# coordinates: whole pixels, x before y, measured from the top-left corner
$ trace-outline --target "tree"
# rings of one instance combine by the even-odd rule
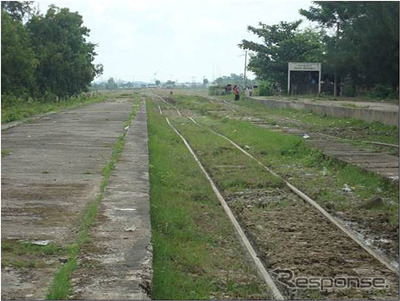
[[[171,88],[175,87],[176,82],[171,80],[169,80],[164,84],[168,87],[172,87]]]
[[[324,45],[322,42],[323,33],[308,29],[301,31],[298,28],[301,23],[301,20],[293,22],[281,22],[275,25],[266,25],[260,22],[259,28],[248,26],[248,30],[252,32],[264,40],[264,44],[259,44],[251,41],[243,40],[239,46],[243,49],[251,50],[254,53],[250,55],[250,60],[248,66],[249,70],[253,71],[259,79],[279,83],[281,87],[286,87],[288,62],[304,61],[307,62],[321,62],[323,59]]]
[[[87,27],[82,26],[83,22],[82,17],[77,12],[73,13],[67,8],[59,8],[55,6],[50,6],[45,16],[39,15],[35,16],[28,22],[27,26],[30,32],[33,45],[39,61],[36,74],[38,87],[40,94],[47,92],[51,92],[57,95],[61,99],[81,93],[83,91],[87,91],[89,85],[96,75],[102,71],[102,66],[94,66],[93,61],[96,54],[94,50],[96,45],[86,41],[90,31]]]
[[[7,12],[2,9],[1,14],[1,49],[1,61],[2,63],[1,72],[2,94],[13,94],[17,96],[26,93],[32,94],[35,89],[35,70],[38,63],[32,45],[31,45],[28,32],[21,22],[15,20]]]
[[[356,80],[369,88],[377,84],[390,86],[395,89],[398,85],[399,79],[399,2],[364,2],[359,8],[360,13],[351,25],[348,25],[344,30],[343,44],[349,47],[347,56],[357,60],[357,73],[352,76],[357,76]],[[359,73],[363,76],[358,77]]]
[[[115,82],[114,78],[109,78],[106,84],[105,85],[105,89],[108,90],[116,90],[118,87],[117,83]]]
[[[232,73],[228,76],[223,76],[216,79],[215,79],[213,83],[216,84],[223,86],[224,86],[228,84],[235,84],[244,85],[244,79],[243,74],[239,74],[239,75]],[[252,84],[252,82],[251,80],[247,80],[248,84]]]
[[[2,1],[1,3],[1,7],[2,11],[6,11],[9,15],[14,20],[22,23],[24,17],[27,16],[31,15],[33,11],[31,7],[33,3],[33,1]]]
[[[209,80],[205,78],[203,80],[203,84],[204,86],[208,84],[209,82]]]
[[[332,37],[327,35],[325,39],[327,47],[327,65],[337,77],[350,78],[355,85],[371,87],[377,84],[390,85],[395,88],[398,83],[399,19],[399,2],[393,2],[324,1],[315,1],[313,6],[306,10],[299,10],[309,20],[317,22],[324,28],[335,28],[336,34]]]

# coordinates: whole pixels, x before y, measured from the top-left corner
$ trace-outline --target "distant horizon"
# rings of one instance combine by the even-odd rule
[[[140,83],[153,84],[155,83],[154,80],[147,81],[141,80],[136,80],[132,81],[120,79],[112,77],[111,77],[101,80],[97,79],[93,80],[91,84],[97,83],[103,83],[107,82],[110,78],[113,78],[115,82],[120,83]],[[190,84],[194,82],[192,81],[180,81],[172,80],[174,82],[180,84],[185,84],[189,83]],[[171,80],[169,80],[161,81],[160,79],[160,83],[166,83]],[[200,80],[195,82],[196,84],[204,82],[202,81],[204,80]],[[257,78],[255,77],[251,78],[247,78],[250,80],[254,80]],[[213,81],[208,79],[209,80],[209,84],[214,82],[217,78]],[[227,76],[231,75],[230,74],[228,75],[221,75],[221,77]]]

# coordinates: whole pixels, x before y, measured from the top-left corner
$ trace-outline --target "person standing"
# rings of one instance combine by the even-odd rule
[[[234,89],[235,101],[238,101],[239,99],[239,89],[238,85],[234,85]]]

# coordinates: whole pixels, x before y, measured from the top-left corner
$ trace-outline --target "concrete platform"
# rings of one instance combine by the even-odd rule
[[[2,132],[2,149],[8,149],[10,154],[2,158],[1,222],[2,240],[20,240],[29,242],[39,240],[45,240],[63,246],[73,243],[76,236],[78,221],[87,204],[95,198],[99,190],[102,179],[102,170],[111,156],[113,147],[123,130],[123,122],[128,118],[133,102],[123,99],[110,101],[73,109],[41,118],[32,123],[22,124]],[[60,264],[56,256],[47,256],[46,261],[39,266],[29,267],[7,266],[2,269],[2,299],[44,299],[49,285]]]
[[[311,138],[315,138],[312,140],[307,140],[306,143],[311,146],[322,150],[326,155],[331,156],[347,163],[353,164],[367,171],[376,173],[389,180],[399,182],[399,161],[397,157],[386,154],[363,151],[358,150],[357,148],[351,145],[335,141],[329,141],[325,139],[317,140],[313,140],[319,135],[317,134],[310,134]]]
[[[305,100],[273,99],[266,97],[250,97],[250,98],[273,108],[286,108],[311,111],[318,114],[339,117],[349,117],[363,120],[369,122],[378,121],[384,124],[398,126],[398,114],[399,108],[398,104],[370,102],[340,101],[317,101]]]
[[[87,299],[91,300],[110,299],[118,300],[135,299],[150,299],[150,292],[152,276],[152,252],[150,218],[148,142],[146,108],[144,99],[126,135],[125,147],[120,160],[116,165],[107,187],[105,193],[96,222],[91,231],[92,242],[89,247],[83,248],[80,268],[74,275],[74,299]]]

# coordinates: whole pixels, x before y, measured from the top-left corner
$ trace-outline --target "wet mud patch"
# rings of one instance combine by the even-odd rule
[[[335,213],[336,217],[351,230],[369,246],[373,248],[384,257],[388,259],[393,265],[398,267],[399,263],[399,255],[398,251],[399,245],[399,227],[390,223],[387,214],[381,213],[370,212],[361,208],[359,212],[351,212],[347,213],[339,212]]]

